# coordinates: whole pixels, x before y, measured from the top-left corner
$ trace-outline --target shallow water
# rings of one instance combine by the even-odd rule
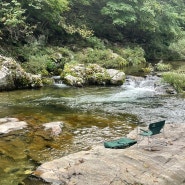
[[[100,87],[72,88],[59,84],[52,87],[48,87],[36,90],[20,90],[0,93],[0,117],[15,117],[27,122],[29,126],[25,129],[4,135],[0,135],[0,182],[4,185],[16,185],[32,172],[36,166],[43,162],[52,160],[59,157],[82,150],[87,150],[94,144],[103,143],[103,141],[112,139],[124,136],[128,133],[138,124],[142,122],[148,123],[152,121],[156,121],[164,119],[169,123],[178,122],[184,122],[185,118],[185,102],[183,97],[178,97],[174,95],[167,96],[156,91],[154,84],[155,79],[142,79],[134,81],[132,80],[123,86],[117,87]],[[62,132],[59,136],[52,136],[50,132],[46,132],[42,125],[54,121],[61,121],[64,125]],[[27,180],[24,184],[29,184]]]

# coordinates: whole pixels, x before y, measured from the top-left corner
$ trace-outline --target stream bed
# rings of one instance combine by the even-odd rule
[[[82,150],[88,150],[93,145],[103,143],[103,141],[125,136],[127,134],[140,123],[149,123],[165,119],[167,123],[183,123],[185,119],[185,97],[178,95],[167,95],[156,89],[155,85],[157,78],[138,78],[134,80],[132,79],[120,87],[90,87],[78,88],[68,87],[62,84],[56,84],[53,86],[35,90],[20,90],[0,93],[0,118],[7,117],[17,118],[28,123],[27,128],[18,131],[14,131],[4,135],[0,134],[0,184],[7,185],[16,185],[24,182],[24,184],[33,184],[32,180],[24,180],[39,164]],[[43,124],[56,121],[63,122],[62,133],[54,137],[43,129]],[[37,182],[38,185],[43,182]]]

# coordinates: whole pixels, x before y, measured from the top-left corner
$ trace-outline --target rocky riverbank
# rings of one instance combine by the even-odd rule
[[[34,88],[42,87],[43,86],[42,82],[41,77],[40,75],[34,75],[30,73],[28,73],[12,58],[5,57],[1,55],[0,56],[0,91],[13,90],[17,89]]]
[[[105,149],[102,142],[99,146],[93,146],[91,150],[87,151],[83,151],[73,154],[42,164],[33,174],[53,184],[65,184],[70,185],[74,184],[87,185],[114,185],[135,184],[152,185],[150,184],[159,185],[181,185],[185,184],[185,176],[184,178],[185,170],[185,124],[165,124],[165,138],[162,134],[157,136],[153,139],[152,146],[152,151],[146,150],[147,144],[147,139],[140,142],[138,147],[135,145],[129,148],[123,149]],[[136,130],[134,130],[126,137],[132,138],[136,138]]]

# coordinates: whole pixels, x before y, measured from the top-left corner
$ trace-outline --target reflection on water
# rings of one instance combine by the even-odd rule
[[[109,113],[97,112],[95,110],[81,109],[79,107],[81,103],[84,104],[87,97],[87,101],[91,93],[101,97],[111,94],[114,89],[110,88],[89,88],[85,89],[67,88],[62,89],[54,87],[55,88],[45,88],[38,90],[23,90],[7,92],[0,92],[0,117],[15,117],[25,121],[29,124],[25,130],[15,131],[5,135],[1,135],[0,146],[0,182],[4,185],[17,184],[20,182],[40,163],[58,158],[71,153],[86,149],[94,144],[100,143],[107,139],[123,136],[129,132],[137,121],[135,116],[127,114],[113,116]],[[60,121],[64,123],[64,127],[61,134],[54,138],[50,133],[45,131],[42,125],[49,122],[53,122],[54,121]]]
[[[12,132],[6,135],[0,135],[0,181],[2,185],[18,184],[40,163],[61,157],[70,153],[88,149],[94,144],[102,143],[105,140],[113,139],[117,137],[122,137],[132,130],[135,125],[144,120],[149,122],[154,120],[165,119],[169,122],[185,120],[185,108],[184,99],[178,98],[174,96],[168,96],[160,95],[156,92],[153,80],[144,78],[135,80],[128,81],[124,86],[118,87],[99,87],[77,88],[62,87],[57,86],[33,90],[22,90],[0,93],[0,117],[15,117],[28,122],[28,127],[23,130]],[[63,123],[62,133],[58,136],[52,136],[50,131],[44,130],[43,123],[58,121]],[[174,116],[178,114],[178,118]]]

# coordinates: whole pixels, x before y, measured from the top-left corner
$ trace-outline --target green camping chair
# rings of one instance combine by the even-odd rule
[[[139,129],[141,130],[139,130],[137,135],[143,136],[142,137],[142,139],[140,141],[144,139],[144,137],[147,137],[148,138],[148,142],[149,150],[151,150],[151,144],[150,140],[152,137],[153,136],[161,133],[162,130],[163,135],[164,137],[164,130],[165,120],[164,120],[162,121],[161,121],[149,124],[148,130]],[[137,140],[139,140],[138,138]]]

